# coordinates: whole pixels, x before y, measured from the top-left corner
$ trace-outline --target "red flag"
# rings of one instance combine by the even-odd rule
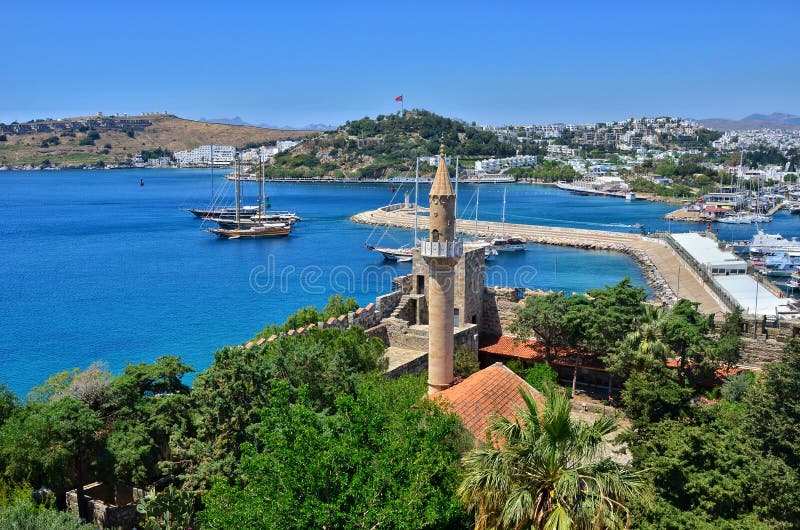
[[[403,100],[403,96],[401,95],[396,97],[395,96],[395,101],[398,102],[402,102]]]

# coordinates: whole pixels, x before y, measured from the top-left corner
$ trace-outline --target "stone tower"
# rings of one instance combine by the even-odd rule
[[[429,266],[428,289],[427,293],[429,317],[428,378],[428,393],[431,394],[451,386],[454,378],[453,372],[454,356],[454,297],[455,279],[454,268],[463,252],[462,242],[455,238],[455,227],[456,197],[453,191],[445,161],[444,145],[441,145],[439,165],[429,194],[430,210],[429,238],[421,243],[420,254]]]

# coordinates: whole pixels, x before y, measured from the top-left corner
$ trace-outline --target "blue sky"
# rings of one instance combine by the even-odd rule
[[[632,116],[741,117],[752,112],[800,114],[800,4],[797,0],[748,2],[708,0],[651,2],[597,1],[458,2],[370,1],[191,2],[37,1],[6,0],[0,10],[3,51],[0,55],[0,121],[104,113],[165,110],[187,118],[240,116],[248,122],[298,126],[310,123],[332,123],[399,110],[393,97],[404,94],[407,107],[425,108],[444,115],[491,124],[602,121]]]

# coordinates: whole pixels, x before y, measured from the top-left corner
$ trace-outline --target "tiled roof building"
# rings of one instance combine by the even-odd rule
[[[503,364],[498,362],[471,375],[460,383],[431,395],[432,399],[439,400],[450,410],[459,416],[465,426],[477,441],[487,441],[488,428],[494,415],[501,415],[509,418],[515,415],[515,409],[526,406],[520,394],[520,388],[532,393],[540,409],[544,406],[544,396]]]

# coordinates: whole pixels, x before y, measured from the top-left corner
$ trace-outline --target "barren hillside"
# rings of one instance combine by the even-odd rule
[[[94,145],[79,145],[86,137],[86,132],[76,132],[72,135],[62,133],[6,134],[6,141],[0,141],[0,165],[39,165],[47,161],[54,166],[69,166],[92,165],[101,161],[107,164],[118,164],[127,162],[131,156],[144,150],[167,149],[173,152],[184,149],[191,149],[204,144],[214,143],[241,147],[250,143],[273,143],[277,140],[303,138],[317,131],[278,130],[255,127],[207,123],[170,116],[147,116],[153,124],[140,131],[135,131],[132,137],[124,131],[110,130],[99,130],[99,138],[94,140]],[[57,138],[55,142],[48,139]]]

